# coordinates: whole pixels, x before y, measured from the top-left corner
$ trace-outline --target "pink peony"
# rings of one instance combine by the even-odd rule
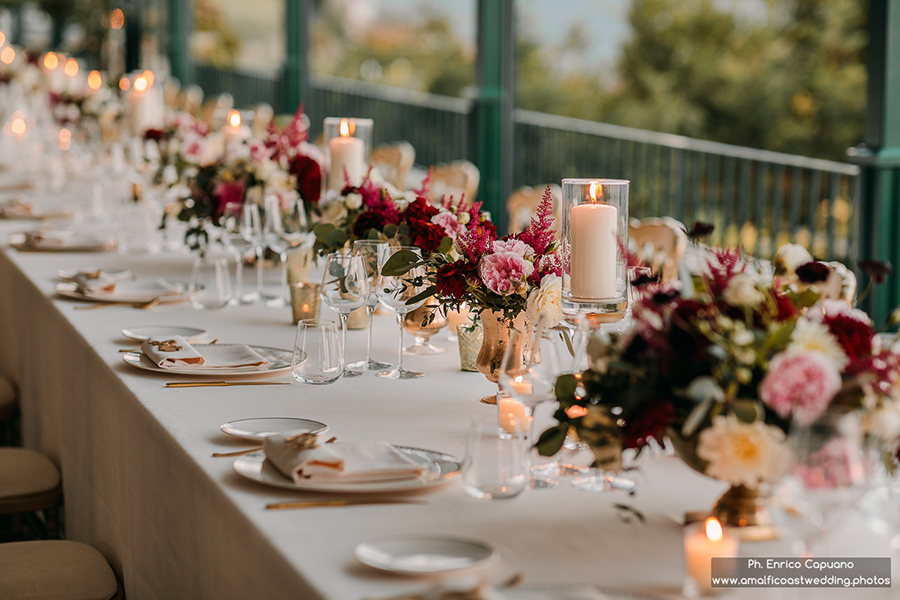
[[[273,150],[265,145],[262,141],[253,139],[248,143],[251,161],[260,162],[266,159],[271,158],[273,154]]]
[[[782,417],[792,415],[798,424],[807,425],[813,422],[822,414],[841,387],[841,376],[827,357],[817,352],[783,352],[772,359],[769,371],[760,384],[758,390],[760,399]]]
[[[479,264],[479,275],[490,291],[503,296],[508,296],[521,290],[534,268],[533,264],[517,253],[511,252],[497,252],[483,256]]]
[[[184,159],[190,162],[200,164],[207,155],[209,143],[207,139],[200,136],[193,135],[186,139],[181,152]]]
[[[534,249],[524,242],[516,239],[509,239],[505,240],[498,240],[493,243],[492,249],[494,253],[502,253],[506,252],[518,254],[518,255],[523,257],[528,256],[532,256],[535,254]]]
[[[441,212],[431,218],[431,222],[442,227],[448,237],[455,239],[462,228],[456,216],[449,212]]]

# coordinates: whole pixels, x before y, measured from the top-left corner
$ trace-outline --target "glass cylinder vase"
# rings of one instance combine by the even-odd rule
[[[629,210],[629,181],[612,179],[563,179],[563,225],[562,240],[564,256],[568,257],[564,267],[562,302],[563,313],[569,315],[623,314],[627,307],[627,265],[626,258]]]
[[[328,117],[324,121],[324,131],[323,138],[330,167],[327,189],[340,191],[348,183],[354,186],[360,185],[367,172],[372,148],[373,119]]]

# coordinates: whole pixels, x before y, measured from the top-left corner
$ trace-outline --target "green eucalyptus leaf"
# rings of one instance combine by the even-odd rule
[[[384,227],[383,234],[389,239],[394,238],[398,232],[398,226],[395,224],[389,224]]]
[[[398,234],[401,236],[405,237],[409,235],[410,229],[408,224],[406,223],[401,223],[398,227]]]
[[[436,286],[430,286],[415,296],[406,301],[406,305],[412,305],[424,301],[435,293],[437,289]]]
[[[436,251],[443,254],[449,253],[453,246],[453,240],[450,236],[445,236],[441,241]]]
[[[763,407],[758,401],[751,399],[738,399],[733,404],[733,411],[736,417],[741,421],[747,423],[752,423],[758,420],[764,420],[765,416],[765,411]]]
[[[382,275],[392,277],[396,277],[404,275],[420,263],[421,259],[416,252],[409,250],[399,250],[390,257],[382,269]]]
[[[347,235],[343,230],[335,228],[327,237],[326,245],[331,248],[339,248],[343,247],[347,240]]]
[[[557,399],[562,400],[570,400],[574,397],[575,391],[580,383],[573,374],[564,374],[557,379],[555,386],[555,391]]]
[[[541,456],[552,456],[558,452],[562,447],[569,429],[568,423],[560,423],[544,431],[541,435],[535,446]]]
[[[322,244],[327,244],[328,239],[330,234],[336,229],[335,225],[328,223],[320,223],[315,226],[313,230],[315,236],[317,240]]]

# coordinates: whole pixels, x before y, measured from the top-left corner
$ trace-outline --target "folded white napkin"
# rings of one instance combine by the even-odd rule
[[[268,460],[283,474],[301,485],[304,481],[363,483],[417,478],[425,472],[425,467],[386,442],[359,444],[324,444],[312,449],[298,450],[285,440],[301,432],[297,431],[268,436],[264,439],[263,448]]]
[[[110,294],[115,291],[117,281],[101,270],[95,271],[83,271],[78,273],[73,279],[76,285],[76,290],[83,295]]]
[[[27,241],[30,245],[38,247],[63,247],[71,244],[74,237],[74,231],[68,230],[37,230],[26,234]]]
[[[173,336],[164,340],[146,340],[141,347],[142,352],[155,364],[161,368],[195,368],[228,370],[232,369],[253,370],[265,370],[268,364],[268,360],[246,345],[203,345],[198,348],[191,345],[180,336]]]
[[[35,214],[35,210],[32,204],[19,199],[11,199],[0,205],[0,215],[1,215],[7,218],[25,218],[33,216]]]
[[[107,300],[114,300],[130,302],[137,302],[148,301],[158,297],[179,296],[184,292],[181,288],[161,278],[151,279],[124,280],[107,276],[114,285],[108,290],[100,286],[94,286],[87,289],[84,294]]]

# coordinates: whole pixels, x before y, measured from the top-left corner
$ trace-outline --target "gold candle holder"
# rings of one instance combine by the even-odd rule
[[[320,311],[320,294],[321,284],[299,281],[290,284],[291,301],[293,324],[297,324],[300,320],[307,319],[317,319]]]
[[[461,367],[461,371],[478,372],[476,360],[483,342],[483,330],[480,323],[470,325],[458,325],[457,330]]]

